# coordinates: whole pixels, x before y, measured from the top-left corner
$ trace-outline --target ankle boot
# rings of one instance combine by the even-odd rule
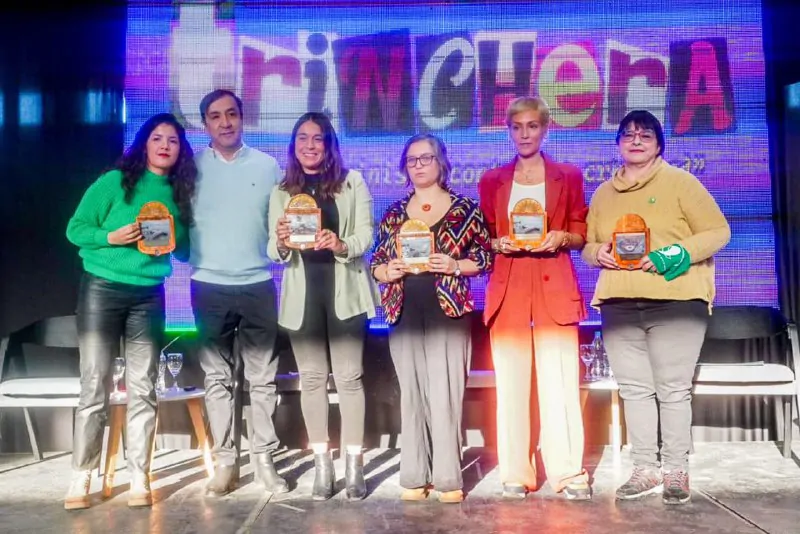
[[[146,473],[132,473],[128,503],[128,507],[148,507],[153,505],[149,475]]]
[[[352,454],[348,453],[346,456],[346,471],[345,475],[346,485],[346,495],[349,500],[363,500],[366,496],[366,486],[363,471],[363,454]]]
[[[238,470],[236,465],[217,465],[214,470],[214,474],[205,487],[205,495],[213,497],[221,497],[231,492],[237,487],[238,481]]]
[[[319,454],[315,454],[314,458],[315,468],[315,479],[312,494],[313,500],[327,500],[331,498],[334,492],[335,476],[332,458],[330,452]]]
[[[90,507],[89,493],[90,489],[92,470],[82,470],[80,471],[75,471],[72,476],[70,486],[65,497],[64,506],[65,510],[74,510],[85,509]]]
[[[289,487],[286,481],[277,473],[271,453],[256,454],[255,461],[255,479],[263,486],[266,491],[277,494],[285,493],[289,492]]]

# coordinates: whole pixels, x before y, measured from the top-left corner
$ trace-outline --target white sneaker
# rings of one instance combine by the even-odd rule
[[[152,505],[152,495],[150,485],[150,480],[148,475],[143,473],[133,473],[131,481],[128,502],[128,507],[146,507]]]
[[[84,471],[74,471],[72,477],[70,485],[64,501],[64,508],[67,510],[76,510],[90,508],[90,503],[89,496],[92,470],[86,470]]]

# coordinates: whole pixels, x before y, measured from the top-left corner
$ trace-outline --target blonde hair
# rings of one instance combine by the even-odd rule
[[[546,102],[543,98],[536,96],[522,96],[511,101],[507,109],[506,118],[506,122],[507,126],[511,126],[513,116],[526,111],[531,111],[538,112],[540,120],[545,127],[549,124],[550,116],[550,109]]]

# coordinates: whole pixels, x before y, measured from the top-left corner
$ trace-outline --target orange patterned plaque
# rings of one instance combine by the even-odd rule
[[[142,237],[137,243],[138,250],[145,254],[158,256],[172,252],[175,248],[175,232],[174,219],[165,205],[160,202],[153,201],[143,205],[136,219],[140,227]]]
[[[285,216],[289,221],[291,234],[286,242],[286,246],[291,248],[303,250],[315,247],[317,233],[321,228],[321,211],[318,207],[314,198],[307,194],[298,194],[291,198],[285,212]]]
[[[401,227],[396,236],[396,246],[400,257],[409,268],[409,271],[414,274],[418,274],[429,269],[428,264],[430,259],[430,255],[435,252],[435,248],[433,234],[427,224],[420,220],[416,219],[408,219]]]
[[[510,215],[510,238],[514,245],[520,248],[528,251],[539,247],[544,240],[547,233],[547,215],[541,204],[537,201],[532,199],[521,199],[514,207]]]
[[[641,216],[634,214],[626,214],[617,221],[612,240],[613,253],[616,261],[621,268],[633,269],[639,262],[644,257],[650,252],[650,232],[644,220]]]

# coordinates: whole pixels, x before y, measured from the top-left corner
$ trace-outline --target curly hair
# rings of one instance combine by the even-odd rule
[[[137,184],[147,169],[147,142],[151,134],[159,125],[166,124],[173,126],[179,138],[180,150],[176,164],[169,171],[168,180],[173,192],[173,199],[179,210],[179,218],[184,224],[189,225],[193,223],[192,209],[192,200],[195,192],[196,180],[198,172],[194,159],[194,153],[186,137],[185,129],[178,121],[174,115],[167,113],[160,113],[151,117],[139,128],[132,143],[115,164],[115,168],[123,173],[122,186],[125,192],[125,201],[130,204]]]
[[[344,167],[339,148],[338,138],[330,120],[325,114],[318,112],[307,112],[299,118],[293,128],[288,149],[288,161],[284,178],[280,187],[291,195],[296,195],[302,192],[305,182],[304,174],[302,166],[295,154],[296,138],[298,131],[303,124],[309,121],[321,127],[325,152],[321,167],[320,176],[321,180],[319,193],[323,199],[331,199],[341,191],[348,171]]]

